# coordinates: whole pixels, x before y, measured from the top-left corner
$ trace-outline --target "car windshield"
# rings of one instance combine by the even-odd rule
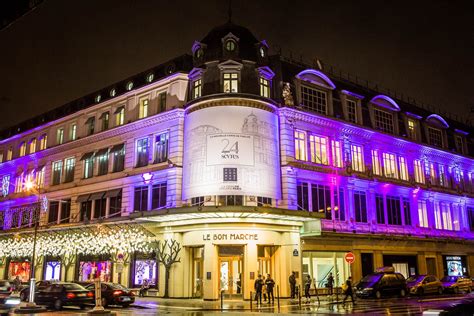
[[[113,284],[109,284],[111,288],[116,289],[127,291],[129,290],[125,287],[119,284],[117,284],[111,283]]]
[[[456,282],[457,278],[456,276],[445,276],[440,280],[443,282]]]
[[[360,281],[361,285],[362,283],[366,284],[370,283],[371,284],[378,282],[382,276],[382,274],[370,274],[366,276]]]
[[[71,283],[67,283],[63,285],[66,290],[85,290],[85,288],[77,284]]]
[[[414,282],[421,282],[425,276],[413,276],[409,277],[406,281],[409,283]]]

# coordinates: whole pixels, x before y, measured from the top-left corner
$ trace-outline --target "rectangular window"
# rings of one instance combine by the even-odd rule
[[[15,193],[19,193],[23,191],[23,187],[24,183],[23,179],[24,175],[22,172],[21,174],[17,175],[15,179]]]
[[[152,208],[153,210],[162,208],[166,207],[167,203],[167,186],[166,182],[164,183],[153,184],[152,189]]]
[[[374,175],[376,175],[381,176],[382,174],[381,161],[380,163],[379,151],[377,150],[373,150],[371,151],[372,159],[372,170]]]
[[[86,122],[87,134],[87,136],[94,134],[95,128],[95,117],[89,117]]]
[[[376,202],[376,209],[377,223],[380,224],[385,224],[384,204],[384,200],[382,195],[376,194],[375,198]]]
[[[384,169],[384,176],[388,178],[393,178],[397,179],[398,177],[398,171],[397,167],[396,156],[393,154],[387,153],[383,153]]]
[[[443,202],[440,202],[441,214],[442,219],[443,229],[448,230],[453,230],[453,222],[451,212],[451,205],[447,203]]]
[[[257,206],[262,207],[268,206],[272,206],[272,198],[262,197],[258,196],[260,197],[257,197]]]
[[[192,91],[192,99],[194,99],[198,98],[202,96],[202,79],[198,79],[193,82]]]
[[[20,145],[19,156],[21,157],[26,155],[26,142],[22,142]]]
[[[236,206],[243,205],[243,200],[242,195],[222,195],[218,196],[218,205],[221,206]]]
[[[13,159],[13,149],[11,148],[9,148],[7,152],[7,159],[5,160],[9,161]]]
[[[393,115],[394,114],[390,113],[374,108],[374,117],[375,129],[377,129],[385,132],[392,133],[394,132]]]
[[[47,147],[47,135],[45,134],[44,133],[40,139],[40,146],[39,150],[45,150]]]
[[[91,158],[84,159],[84,179],[90,178],[93,177],[94,165],[94,157],[89,157]]]
[[[357,123],[357,105],[355,101],[351,100],[346,100],[347,118],[348,121],[352,123]]]
[[[239,81],[237,73],[223,73],[223,92],[228,93],[238,93],[238,81]]]
[[[336,220],[344,221],[345,219],[345,209],[344,196],[344,192],[343,188],[339,188],[339,190],[338,191],[335,187],[334,191],[334,198],[333,196],[334,202],[334,208],[333,206],[334,212],[334,216]]]
[[[437,180],[436,171],[434,163],[430,162],[432,163],[429,163],[429,170],[430,178],[430,182],[432,185],[436,185],[437,184]]]
[[[323,114],[327,115],[327,96],[326,92],[318,90],[302,85],[301,90],[301,103],[304,108],[317,113]]]
[[[298,160],[302,160],[306,161],[307,159],[306,146],[306,132],[298,130],[295,130],[294,134],[295,140],[295,158]]]
[[[113,158],[113,172],[116,172],[124,170],[125,156],[125,148],[124,144],[120,144],[122,145],[117,145],[112,148]]]
[[[105,196],[100,197],[102,198],[98,198],[94,200],[94,207],[93,218],[96,219],[105,218],[106,216],[106,200],[107,200]]]
[[[459,212],[460,212],[459,206],[455,205],[453,205],[451,209],[452,209],[452,222],[453,230],[458,231],[460,231],[460,216]]]
[[[68,200],[62,201],[61,202],[61,210],[60,223],[66,223],[70,222],[71,206],[71,201],[69,198]]]
[[[48,223],[57,223],[59,214],[59,202],[57,201],[51,201],[49,205],[48,216]]]
[[[62,161],[55,161],[57,162],[53,162],[52,171],[52,183],[53,185],[57,185],[61,183],[62,171]]]
[[[36,151],[37,142],[36,138],[34,138],[30,140],[29,147],[29,153],[32,154],[30,153],[35,153]]]
[[[416,141],[417,139],[417,125],[415,120],[409,118],[407,121],[408,128],[407,133],[408,138],[409,138]]]
[[[57,128],[56,141],[58,145],[60,144],[63,144],[64,140],[64,128],[59,128],[58,130]]]
[[[108,173],[109,157],[109,151],[107,150],[106,152],[97,156],[96,157],[98,165],[98,175],[104,175]]]
[[[441,216],[441,212],[439,203],[435,202],[434,205],[434,209],[435,227],[437,229],[442,229],[442,223]]]
[[[430,127],[428,127],[428,138],[429,144],[435,146],[439,147],[443,147],[443,141],[442,132],[441,130]]]
[[[332,140],[331,143],[332,163],[333,166],[336,167],[341,168],[343,167],[342,154],[341,142],[339,141]]]
[[[168,160],[168,142],[169,134],[170,133],[166,132],[155,136],[154,151],[154,163],[158,163],[165,162]]]
[[[367,214],[366,197],[366,193],[362,191],[354,191],[354,201],[355,221],[357,222],[361,222],[366,223],[367,221]]]
[[[307,211],[309,210],[309,195],[308,183],[298,183],[297,188],[297,196],[298,210],[302,210]]]
[[[116,196],[110,197],[109,217],[114,217],[119,216],[121,215],[122,197],[122,192],[120,189],[120,191]]]
[[[75,123],[71,124],[70,129],[70,137],[69,137],[71,141],[76,140],[77,138],[77,125],[78,124]]]
[[[100,116],[101,122],[101,130],[104,131],[108,129],[109,127],[109,112],[105,112]]]
[[[466,210],[468,214],[469,227],[471,232],[474,232],[474,207],[467,207]]]
[[[324,213],[326,219],[332,219],[331,196],[330,187],[328,186],[316,184],[311,184],[312,202],[312,212]]]
[[[419,226],[421,227],[428,228],[429,226],[428,219],[427,204],[425,200],[418,200],[418,212]]]
[[[149,142],[148,138],[143,138],[136,141],[136,167],[140,167],[148,165],[149,155]]]
[[[160,112],[164,112],[166,111],[166,107],[167,93],[165,92],[159,94],[159,100]]]
[[[352,166],[352,170],[359,172],[364,172],[365,169],[364,166],[363,156],[362,147],[357,145],[351,145]]]
[[[313,135],[309,135],[310,149],[310,154],[311,162],[319,164],[328,165],[328,157],[327,142],[327,138]]]
[[[139,186],[141,187],[136,187],[134,191],[134,211],[144,211],[148,210],[148,186]]]
[[[65,159],[65,169],[64,167],[65,173],[64,182],[71,182],[74,180],[75,162],[75,158],[69,158]]]
[[[409,199],[405,198],[402,198],[402,204],[403,212],[405,223],[405,225],[411,226],[411,219],[410,204]]]
[[[270,81],[262,77],[259,78],[260,86],[260,96],[268,98],[270,97]]]
[[[398,197],[394,197],[388,196],[386,197],[387,209],[387,216],[388,224],[391,225],[402,225],[402,217],[400,206],[400,198]]]
[[[120,126],[124,124],[124,120],[125,110],[124,106],[121,106],[116,109],[115,114],[116,126]]]
[[[81,217],[81,221],[86,221],[91,219],[92,209],[92,201],[90,200],[82,202],[81,201],[80,211]]]
[[[191,198],[191,206],[203,206],[204,204],[205,197],[203,196],[198,196],[200,197],[195,197]]]
[[[414,160],[414,168],[415,182],[420,183],[425,183],[424,164],[421,160]]]
[[[3,157],[4,159],[3,153],[2,151],[0,154],[0,163],[3,163]]]
[[[407,162],[405,157],[399,157],[399,165],[400,179],[404,181],[409,181],[409,177],[408,173]]]
[[[440,164],[438,165],[439,177],[439,182],[440,186],[445,187],[449,186],[448,185],[447,176],[446,177],[445,166]]]
[[[148,109],[149,101],[148,99],[144,99],[140,101],[139,112],[139,119],[144,118],[148,116]]]
[[[42,188],[44,187],[45,171],[45,167],[42,167],[38,169],[36,173],[36,183],[38,188]]]
[[[459,135],[455,135],[455,143],[456,151],[459,153],[464,154],[464,141],[463,137]]]

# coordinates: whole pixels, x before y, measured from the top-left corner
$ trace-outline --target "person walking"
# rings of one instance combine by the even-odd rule
[[[343,303],[344,305],[346,300],[350,295],[353,304],[355,305],[356,304],[354,298],[353,293],[352,282],[352,278],[353,277],[349,276],[345,283],[346,288],[344,291],[345,297],[344,295]]]
[[[312,284],[311,276],[308,274],[305,281],[304,288],[306,301],[307,303],[310,302],[311,298],[310,293],[311,282]]]
[[[17,293],[18,292],[21,290],[21,281],[18,275],[17,275],[13,281],[12,284],[13,282],[14,289]]]
[[[291,298],[294,299],[296,294],[296,276],[294,270],[289,277],[290,288],[291,292]]]
[[[144,297],[146,294],[149,288],[149,284],[147,279],[144,279],[142,283],[140,288],[139,295],[140,297]]]
[[[270,274],[267,274],[267,277],[265,281],[267,295],[268,299],[268,303],[270,304],[270,300],[271,298],[271,303],[274,303],[274,295],[273,291],[275,283],[273,279],[271,278]]]
[[[255,300],[258,302],[256,303],[262,305],[262,298],[263,282],[262,277],[259,273],[257,280],[256,278],[254,285],[255,293]]]
[[[328,294],[331,295],[333,294],[334,278],[332,273],[329,273],[329,275],[327,279],[327,282]]]

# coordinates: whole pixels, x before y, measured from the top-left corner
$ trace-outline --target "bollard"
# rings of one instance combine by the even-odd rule
[[[280,312],[280,292],[278,284],[276,288],[277,290],[277,300],[278,312]]]
[[[253,299],[252,296],[252,291],[250,291],[250,310],[252,310]]]
[[[225,291],[221,290],[221,296],[220,294],[221,304],[221,310],[223,310],[223,302],[224,292]]]
[[[298,287],[298,300],[299,308],[302,309],[301,293],[301,288],[299,284]]]

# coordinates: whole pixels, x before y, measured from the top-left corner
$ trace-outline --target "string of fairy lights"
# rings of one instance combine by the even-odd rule
[[[73,254],[88,255],[95,255],[121,253],[131,253],[136,252],[147,253],[152,252],[152,244],[154,239],[144,231],[136,227],[122,227],[118,228],[99,229],[82,231],[69,231],[58,234],[42,234],[37,237],[36,246],[36,256],[60,256]],[[32,255],[34,239],[32,235],[20,235],[13,238],[3,239],[0,240],[0,257],[28,257]]]

